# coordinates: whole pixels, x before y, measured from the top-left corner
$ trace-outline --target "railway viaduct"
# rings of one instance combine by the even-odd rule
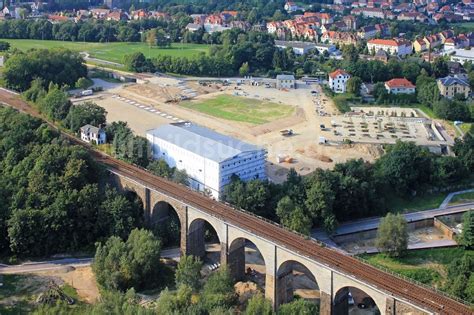
[[[293,271],[302,272],[316,283],[319,291],[320,313],[325,315],[336,314],[348,314],[349,300],[352,296],[356,304],[360,302],[357,296],[370,296],[381,314],[473,314],[469,307],[438,293],[376,269],[356,259],[327,248],[322,245],[267,221],[213,200],[183,187],[166,181],[137,168],[113,165],[106,159],[105,164],[109,163],[110,179],[115,186],[121,189],[135,192],[143,201],[146,222],[160,221],[169,216],[168,212],[174,210],[180,221],[180,245],[182,254],[204,257],[205,253],[204,226],[210,226],[215,230],[221,246],[220,257],[221,265],[227,265],[235,280],[243,279],[245,272],[245,244],[253,243],[263,258],[265,266],[265,296],[273,302],[274,308],[293,299]]]

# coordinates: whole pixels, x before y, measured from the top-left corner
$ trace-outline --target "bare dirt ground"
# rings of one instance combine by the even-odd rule
[[[440,230],[434,227],[427,227],[423,228],[420,228],[409,232],[409,236],[408,243],[410,245],[419,243],[424,242],[431,242],[448,239]],[[375,237],[370,239],[360,240],[356,241],[346,242],[340,244],[343,249],[349,252],[361,252],[374,248],[375,244]]]
[[[91,267],[72,268],[72,267],[64,270],[58,271],[37,272],[36,275],[44,277],[45,276],[60,279],[60,283],[66,283],[70,285],[75,288],[77,292],[79,297],[84,301],[88,303],[94,303],[99,296],[99,292],[95,278],[93,273]]]
[[[254,125],[217,118],[182,107],[172,102],[165,103],[167,99],[182,95],[193,95],[196,100],[213,97],[220,93],[234,94],[236,85],[224,86],[217,84],[202,86],[195,81],[185,81],[178,79],[157,77],[150,79],[150,83],[121,86],[103,93],[97,103],[107,109],[107,121],[126,120],[134,132],[141,135],[145,135],[147,130],[158,127],[163,124],[174,122],[160,116],[116,99],[111,95],[117,95],[143,104],[180,120],[187,120],[202,125],[219,132],[265,148],[268,152],[268,159],[267,172],[270,179],[275,182],[282,182],[286,177],[287,172],[291,167],[303,175],[310,173],[317,168],[332,168],[335,164],[354,158],[362,158],[368,161],[372,161],[380,156],[380,150],[377,145],[365,144],[359,144],[348,146],[338,144],[322,145],[318,144],[319,136],[323,135],[320,129],[320,124],[330,125],[332,115],[338,113],[331,101],[323,95],[319,86],[298,85],[297,89],[289,91],[282,91],[261,86],[241,85],[237,91],[245,96],[297,107],[292,116],[261,125]],[[317,116],[315,103],[317,99],[324,103],[327,116]],[[291,129],[295,132],[293,136],[285,137],[280,134],[281,129]],[[291,162],[277,163],[278,156],[291,157]],[[311,96],[311,90],[319,91],[318,96]]]

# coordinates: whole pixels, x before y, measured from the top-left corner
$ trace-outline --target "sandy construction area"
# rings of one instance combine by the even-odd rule
[[[323,135],[319,124],[331,125],[331,116],[338,113],[330,100],[323,95],[319,86],[315,85],[310,86],[299,84],[297,89],[289,91],[281,91],[274,88],[266,88],[262,86],[240,85],[223,86],[215,83],[203,87],[196,82],[170,78],[153,78],[149,83],[120,86],[102,93],[95,101],[106,109],[108,113],[107,118],[108,122],[121,120],[127,121],[130,127],[139,135],[145,135],[146,130],[179,120],[186,120],[202,125],[219,132],[265,148],[268,152],[268,177],[275,182],[280,182],[284,180],[289,169],[294,168],[301,174],[305,175],[313,171],[317,168],[331,168],[336,163],[343,162],[352,158],[362,158],[371,162],[378,157],[381,152],[378,146],[366,144],[346,145],[335,144],[323,145],[318,144],[318,138]],[[218,118],[186,108],[174,102],[165,102],[170,98],[185,94],[195,94],[194,99],[198,100],[214,97],[221,93],[263,100],[295,107],[294,113],[290,116],[267,123],[258,125]],[[118,97],[137,102],[167,115],[164,117],[117,99]],[[324,102],[325,114],[320,116],[316,107],[316,102]],[[295,135],[287,137],[282,136],[279,130],[283,129],[292,129]],[[287,157],[287,162],[277,163],[277,157]],[[317,96],[311,94],[312,89],[319,92]]]

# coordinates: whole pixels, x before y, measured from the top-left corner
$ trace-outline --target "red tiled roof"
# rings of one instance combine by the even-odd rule
[[[405,78],[394,78],[384,83],[390,88],[415,88],[415,84],[414,86],[410,81]]]
[[[329,73],[329,76],[334,79],[339,75],[348,75],[348,73],[341,69],[338,69],[333,72]]]

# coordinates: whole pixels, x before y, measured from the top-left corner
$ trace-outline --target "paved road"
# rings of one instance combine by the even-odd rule
[[[457,245],[456,241],[447,239],[443,240],[439,240],[426,242],[421,242],[412,244],[408,244],[408,250],[412,250],[429,248],[440,247],[446,247],[457,246]],[[374,254],[379,252],[378,248],[373,247],[369,247],[371,248],[367,248],[364,250],[355,250],[357,249],[351,250],[352,255],[353,254],[363,254],[361,253]]]
[[[61,269],[67,267],[75,267],[73,268],[88,266],[92,263],[92,258],[65,258],[65,259],[45,261],[39,262],[32,262],[26,263],[19,265],[0,265],[0,274],[13,274],[35,272],[41,271],[56,270]]]
[[[447,207],[442,209],[434,209],[410,213],[404,215],[408,222],[419,221],[425,219],[432,218],[436,216],[456,213],[465,211],[469,209],[474,209],[474,202],[470,203]],[[334,234],[335,235],[341,235],[354,233],[364,231],[370,230],[377,229],[381,218],[379,216],[374,218],[362,219],[360,220],[344,223],[338,226]],[[311,236],[315,238],[324,237],[325,232],[320,229],[314,229]]]
[[[442,209],[443,207],[443,209],[448,207],[448,205],[453,197],[456,195],[472,192],[474,192],[474,189],[468,189],[463,191],[453,192],[449,194],[448,195],[444,200],[440,206],[439,208]]]

